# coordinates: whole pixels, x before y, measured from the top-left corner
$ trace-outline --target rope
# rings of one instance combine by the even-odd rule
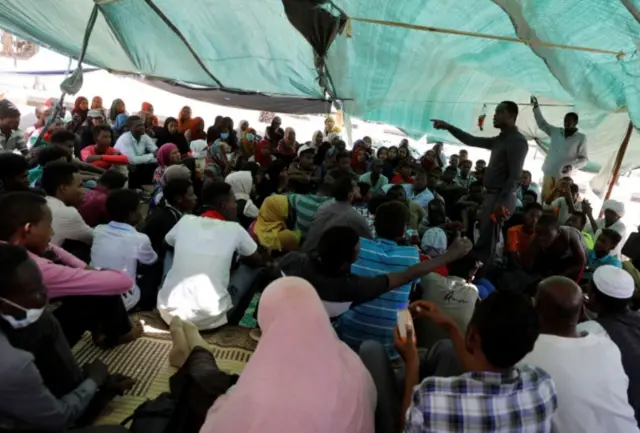
[[[65,96],[69,93],[75,94],[70,91],[77,87],[76,93],[81,88],[77,85],[78,79],[82,85],[82,66],[88,45],[90,36],[96,21],[98,13],[98,7],[96,3],[89,18],[83,39],[80,55],[74,72],[69,77],[72,61],[70,56],[65,78],[61,85],[62,92],[60,98],[55,106],[51,115],[46,122],[35,142],[32,148],[37,148],[40,144],[45,134],[57,118],[62,110]]]
[[[616,51],[597,48],[560,44],[542,41],[526,40],[515,37],[504,36],[442,28],[427,26],[423,26],[405,23],[365,18],[356,18],[350,17],[349,21],[356,21],[366,23],[375,24],[438,33],[458,35],[510,42],[520,43],[528,45],[533,45],[542,47],[566,49],[570,50],[579,51],[602,54],[610,54],[615,55],[618,61],[625,56],[624,51]],[[352,30],[349,22],[347,24],[346,36],[351,38]]]

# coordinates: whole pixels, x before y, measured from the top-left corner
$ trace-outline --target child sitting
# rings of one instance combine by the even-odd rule
[[[130,291],[122,295],[127,310],[132,309],[138,302],[140,298],[140,290],[136,284],[138,263],[150,265],[156,262],[158,257],[151,244],[149,237],[145,234],[138,232],[135,227],[141,219],[139,195],[134,191],[126,189],[112,191],[106,201],[106,208],[110,223],[97,226],[94,230],[94,239],[91,250],[91,266],[95,268],[103,268],[120,270],[125,272],[134,280],[134,284]]]
[[[596,240],[593,249],[589,250],[587,254],[587,264],[583,276],[583,280],[589,281],[598,267],[605,265],[611,265],[619,268],[623,267],[621,261],[610,252],[614,250],[621,240],[621,235],[617,232],[611,229],[603,229],[601,233]]]

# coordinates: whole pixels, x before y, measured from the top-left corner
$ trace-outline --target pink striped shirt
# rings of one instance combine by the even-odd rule
[[[135,282],[124,272],[115,270],[86,270],[87,264],[58,246],[50,244],[50,248],[58,257],[64,265],[57,264],[48,259],[36,255],[29,252],[30,257],[38,266],[42,274],[44,284],[47,288],[49,298],[53,299],[65,296],[82,295],[98,296],[103,295],[120,295],[130,290]]]

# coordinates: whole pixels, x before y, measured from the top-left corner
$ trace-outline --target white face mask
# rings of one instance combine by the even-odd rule
[[[45,308],[43,307],[39,309],[27,309],[8,300],[4,298],[0,298],[0,300],[21,310],[27,313],[25,317],[21,319],[17,319],[12,316],[1,314],[0,313],[0,317],[8,322],[12,328],[17,329],[25,328],[26,327],[37,322],[42,315]]]

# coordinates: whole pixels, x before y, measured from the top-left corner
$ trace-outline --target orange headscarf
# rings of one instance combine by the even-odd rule
[[[366,151],[363,149],[357,149],[356,151],[352,152],[351,159],[351,168],[355,171],[359,173],[362,172],[363,174],[366,170],[367,165],[366,163]],[[362,153],[365,154],[365,157],[363,161],[358,161],[358,155]]]
[[[190,141],[192,141],[202,139],[206,139],[206,133],[204,130],[200,131],[196,130],[200,124],[200,123],[204,124],[203,118],[197,117],[190,120]]]
[[[141,113],[143,113],[146,118],[150,119],[153,126],[158,126],[158,121],[157,117],[153,114],[154,108],[152,104],[148,102],[143,102],[141,108]]]
[[[100,96],[96,96],[92,98],[90,109],[104,109],[103,105],[103,101],[101,97]]]
[[[179,132],[183,133],[192,128],[192,120],[189,113],[189,118],[185,118],[188,110],[190,114],[191,110],[189,106],[184,106],[180,111],[179,116],[178,114],[177,120]]]

